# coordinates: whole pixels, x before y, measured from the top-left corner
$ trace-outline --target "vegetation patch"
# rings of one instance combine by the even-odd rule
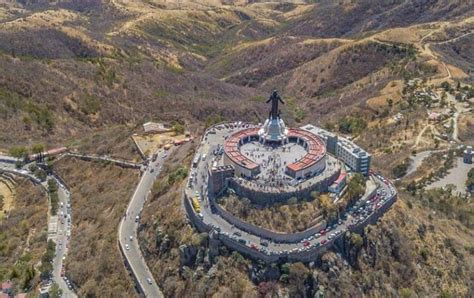
[[[66,271],[69,277],[78,287],[78,296],[101,296],[114,297],[134,294],[133,284],[124,266],[122,257],[117,244],[117,229],[138,181],[137,170],[125,169],[110,164],[92,163],[70,158],[65,158],[54,164],[55,171],[70,185],[72,196],[72,208],[73,230],[68,257],[66,261]]]
[[[14,293],[20,293],[34,290],[40,281],[40,275],[36,268],[47,248],[47,238],[48,232],[47,228],[48,208],[47,197],[40,187],[36,187],[28,179],[16,179],[17,183],[15,187],[16,193],[14,204],[14,208],[9,212],[8,216],[0,220],[0,281],[12,280],[14,287]]]
[[[323,219],[323,215],[321,211],[324,207],[324,201],[316,199],[300,202],[295,198],[290,199],[287,204],[277,204],[266,207],[261,207],[254,205],[246,198],[239,198],[234,195],[229,195],[218,200],[219,204],[228,211],[248,223],[277,232],[291,233],[304,231]]]

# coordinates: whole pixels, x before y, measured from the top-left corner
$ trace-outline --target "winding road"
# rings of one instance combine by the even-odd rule
[[[54,280],[62,291],[62,297],[71,298],[78,296],[70,289],[61,275],[61,273],[63,266],[63,260],[67,255],[69,247],[70,231],[72,226],[71,215],[71,208],[67,208],[70,203],[70,192],[66,189],[67,188],[54,178],[48,178],[53,179],[58,183],[58,193],[59,201],[64,205],[58,208],[58,216],[54,216],[57,220],[57,232],[55,236],[56,248],[56,255],[53,261],[53,278]],[[45,187],[47,187],[47,183],[45,182]],[[64,214],[61,219],[61,214]]]
[[[166,156],[166,153],[161,152],[155,161],[150,161],[144,172],[128,206],[127,211],[120,223],[118,234],[120,246],[126,261],[134,276],[142,293],[146,297],[163,297],[162,293],[154,279],[141,253],[137,239],[137,230],[139,223],[135,219],[140,213],[149,194],[155,180],[159,174]],[[62,183],[53,177],[48,177],[48,179],[54,179],[58,184],[58,196],[63,205],[58,210],[58,216],[51,216],[49,222],[55,226],[55,232],[48,236],[57,243],[56,253],[53,263],[53,279],[59,286],[62,291],[62,297],[73,298],[78,296],[70,289],[61,275],[63,264],[63,259],[67,254],[68,248],[67,244],[70,236],[71,226],[70,193]],[[33,180],[47,189],[47,181],[41,182],[25,168],[19,170],[15,166],[15,160],[10,157],[1,155],[0,158],[0,170],[27,177]],[[81,158],[83,156],[72,156]]]
[[[71,222],[68,223],[68,219],[70,215],[70,211],[67,210],[67,204],[69,203],[70,195],[69,191],[60,183],[56,180],[58,184],[58,195],[59,199],[64,205],[58,209],[58,216],[51,216],[49,219],[48,225],[54,224],[55,228],[55,234],[48,235],[48,239],[52,239],[56,244],[56,254],[53,260],[53,279],[62,291],[62,297],[73,298],[77,297],[73,291],[69,289],[61,274],[63,259],[67,254],[68,231],[70,232]],[[10,172],[11,173],[29,178],[39,184],[47,190],[48,188],[47,180],[41,183],[30,171],[25,169],[29,166],[25,165],[22,169],[17,169],[14,162],[12,162],[13,158],[4,156],[0,156],[0,171]],[[63,212],[63,220],[60,219],[61,211]],[[48,179],[54,179],[56,178],[48,177]]]
[[[139,219],[135,220],[140,214],[146,201],[155,180],[159,174],[166,156],[162,151],[155,161],[150,160],[149,164],[146,168],[128,206],[126,213],[120,222],[118,234],[119,236],[119,243],[127,264],[134,276],[140,289],[145,297],[164,297],[152,275],[142,255],[137,238],[137,229],[139,225]]]

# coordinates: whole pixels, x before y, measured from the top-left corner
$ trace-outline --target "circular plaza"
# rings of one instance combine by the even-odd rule
[[[233,189],[240,195],[248,198],[254,203],[263,205],[276,202],[283,202],[292,197],[307,197],[311,191],[325,191],[332,182],[337,179],[340,169],[337,160],[326,153],[325,142],[314,133],[297,128],[288,129],[276,131],[286,131],[273,138],[279,141],[267,141],[262,136],[262,127],[252,127],[239,130],[228,137],[224,143],[224,156],[223,164],[234,168],[234,176],[231,182]]]

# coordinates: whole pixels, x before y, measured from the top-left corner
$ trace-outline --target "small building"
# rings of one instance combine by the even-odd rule
[[[230,166],[226,166],[212,167],[209,171],[209,182],[210,191],[215,194],[219,193],[227,187],[227,181],[226,179],[234,176],[234,169],[233,167],[229,165]]]
[[[441,118],[441,114],[436,112],[428,112],[428,120],[433,121],[439,121]]]
[[[9,280],[6,281],[1,283],[1,291],[4,295],[5,293],[8,297],[8,295],[12,295],[13,291],[13,283]]]
[[[464,151],[463,158],[463,162],[467,164],[472,164],[473,154],[472,150],[472,146],[467,146],[465,150]]]
[[[346,184],[347,177],[347,173],[343,172],[341,172],[338,178],[334,181],[332,185],[329,186],[328,191],[337,195],[339,195],[344,188]]]
[[[145,133],[157,133],[168,132],[172,130],[170,128],[166,128],[163,123],[149,122],[147,122],[143,124],[143,128]]]

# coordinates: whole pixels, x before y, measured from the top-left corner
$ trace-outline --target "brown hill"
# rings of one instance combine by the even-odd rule
[[[410,154],[411,141],[425,124],[426,107],[407,103],[406,82],[418,77],[430,85],[473,81],[472,38],[473,9],[469,1],[455,0],[377,1],[361,0],[285,1],[117,1],[113,0],[41,1],[4,1],[0,6],[0,151],[7,152],[11,146],[44,143],[49,147],[67,145],[84,151],[130,158],[137,156],[128,136],[139,129],[142,123],[151,120],[183,122],[197,134],[205,125],[221,119],[261,121],[268,108],[262,103],[270,89],[278,88],[287,102],[282,112],[289,125],[308,122],[335,128],[340,118],[349,115],[363,119],[368,124],[357,140],[374,154],[374,165],[385,173]],[[343,258],[328,253],[317,269],[299,264],[291,265],[287,279],[275,275],[275,268],[264,268],[224,249],[215,265],[206,260],[188,264],[180,271],[180,244],[194,246],[202,258],[207,255],[205,235],[196,235],[186,223],[180,208],[180,184],[167,185],[158,183],[143,215],[145,225],[141,237],[151,270],[167,296],[184,296],[191,290],[204,296],[225,295],[254,296],[272,292],[292,296],[314,296],[320,289],[330,295],[409,296],[415,293],[421,296],[473,296],[468,280],[472,272],[472,235],[455,216],[434,215],[433,203],[406,193],[380,224],[363,234],[363,245],[347,252]],[[88,246],[113,250],[114,237],[102,238],[97,234],[114,235],[117,219],[137,178],[117,169],[64,160],[57,165],[60,173],[73,188],[79,208],[73,208],[81,233],[73,233],[70,269],[81,294],[113,296],[120,292],[133,293],[131,283],[125,276],[120,256],[116,253],[105,256],[93,255]],[[163,183],[179,164],[188,164],[193,148],[184,146],[159,181]],[[461,114],[459,132],[463,139],[472,139],[470,116]],[[389,124],[394,113],[402,112],[408,120],[400,125]],[[111,177],[125,181],[122,189],[107,190]],[[117,273],[108,278],[104,272],[111,270]],[[84,274],[83,261],[91,268]],[[454,213],[465,214],[451,205]]]

